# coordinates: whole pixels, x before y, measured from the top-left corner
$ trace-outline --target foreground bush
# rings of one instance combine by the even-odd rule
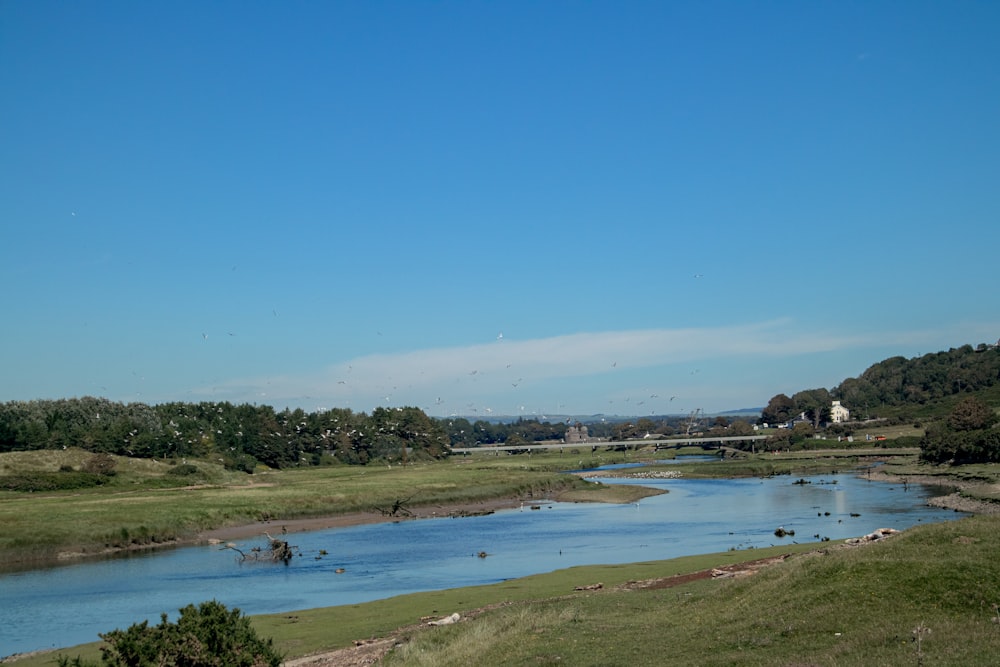
[[[162,615],[160,624],[152,627],[145,621],[131,626],[126,630],[115,630],[99,636],[108,644],[102,647],[102,664],[114,667],[279,667],[283,659],[273,646],[272,639],[260,639],[248,620],[238,609],[229,610],[218,601],[209,601],[197,606],[189,605],[181,609],[177,623],[168,622],[166,613]],[[94,667],[78,658],[59,657],[59,667]]]

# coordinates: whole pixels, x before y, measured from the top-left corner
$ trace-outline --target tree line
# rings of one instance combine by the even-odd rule
[[[69,399],[18,401],[0,404],[0,452],[77,447],[93,452],[143,458],[216,460],[228,468],[252,472],[258,463],[277,468],[338,462],[349,464],[441,457],[447,454],[448,438],[441,423],[417,408],[376,408],[370,415],[337,408],[309,413],[300,409],[276,411],[270,406],[217,402],[148,404],[115,402],[104,398],[86,397]]]
[[[215,460],[229,468],[252,472],[258,463],[277,468],[333,463],[358,464],[437,458],[447,455],[452,447],[524,444],[565,440],[568,428],[582,425],[577,421],[541,421],[535,418],[519,418],[509,422],[430,417],[417,407],[377,408],[369,414],[338,408],[308,413],[300,409],[276,411],[272,406],[216,402],[147,404],[118,402],[90,396],[79,398],[0,402],[0,452],[76,447],[96,453],[181,461],[187,458]],[[746,434],[753,429],[746,419],[652,416],[643,418],[596,420],[587,424],[590,439],[620,440],[700,432]]]

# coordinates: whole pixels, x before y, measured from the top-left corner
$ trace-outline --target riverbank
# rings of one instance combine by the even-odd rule
[[[1000,503],[986,499],[992,496],[1000,496],[1000,484],[962,480],[952,477],[941,477],[930,475],[910,475],[888,474],[878,471],[872,471],[865,474],[866,478],[881,482],[904,484],[919,484],[951,488],[955,490],[950,493],[930,498],[927,504],[935,507],[973,514],[986,515],[1000,515]]]

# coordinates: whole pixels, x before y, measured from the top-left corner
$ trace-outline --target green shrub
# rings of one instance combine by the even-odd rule
[[[177,623],[170,623],[164,613],[158,625],[152,626],[146,621],[130,626],[126,631],[118,629],[99,635],[107,644],[101,648],[103,665],[114,667],[150,667],[164,665],[190,667],[279,667],[283,658],[274,647],[271,639],[264,640],[259,637],[247,618],[237,609],[229,610],[222,604],[213,600],[197,606],[189,605],[181,609]],[[59,667],[98,667],[79,658],[59,656],[57,662]]]

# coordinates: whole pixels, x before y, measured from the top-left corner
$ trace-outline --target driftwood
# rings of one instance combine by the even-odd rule
[[[597,583],[595,584],[587,585],[583,585],[574,587],[574,591],[582,591],[599,590],[603,589],[603,583]]]
[[[405,506],[412,500],[413,495],[410,498],[402,499],[397,498],[389,509],[376,506],[374,508],[385,516],[412,516],[412,512]]]
[[[246,552],[238,548],[235,543],[229,542],[222,548],[236,551],[239,555],[239,562],[264,562],[288,564],[294,555],[292,548],[286,541],[272,537],[269,533],[265,532],[268,543],[265,547],[255,546]]]

